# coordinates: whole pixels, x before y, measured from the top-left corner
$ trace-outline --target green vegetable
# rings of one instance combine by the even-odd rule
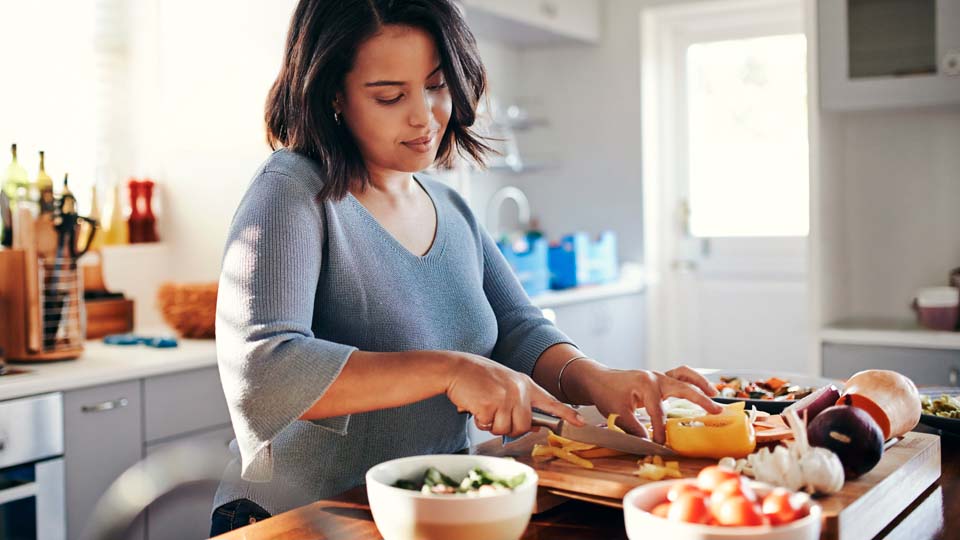
[[[508,489],[513,489],[523,483],[526,478],[525,472],[507,479],[499,478],[481,468],[477,467],[470,470],[465,478],[460,482],[455,481],[434,467],[429,467],[422,476],[422,481],[418,482],[411,480],[401,479],[396,481],[392,486],[398,488],[429,493],[437,486],[449,487],[453,491],[460,494],[478,491],[483,486],[488,485]]]
[[[960,419],[960,399],[945,394],[938,398],[934,399],[924,395],[921,399],[924,413],[941,417],[955,419]]]

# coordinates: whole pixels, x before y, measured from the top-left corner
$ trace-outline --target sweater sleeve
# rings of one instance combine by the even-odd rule
[[[280,432],[306,412],[325,392],[341,371],[355,347],[315,338],[312,330],[317,282],[320,271],[324,235],[322,209],[308,186],[282,173],[262,172],[252,183],[238,209],[228,234],[219,284],[216,320],[216,341],[219,369],[241,457],[241,477],[247,481],[266,482],[273,477],[271,442]],[[313,422],[342,435],[346,434],[349,415]]]
[[[540,309],[532,304],[512,270],[493,240],[485,230],[481,229],[483,252],[484,274],[483,284],[485,294],[495,314],[498,325],[498,338],[492,355],[494,360],[515,370],[532,376],[533,370],[540,355],[550,346],[560,343],[574,343],[551,322],[544,318]]]

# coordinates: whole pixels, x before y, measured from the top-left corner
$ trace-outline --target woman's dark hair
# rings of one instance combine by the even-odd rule
[[[485,152],[492,151],[470,127],[475,123],[477,106],[485,91],[486,75],[473,36],[452,0],[300,0],[293,15],[285,48],[282,68],[270,91],[266,104],[267,141],[274,150],[281,146],[314,159],[324,169],[324,186],[319,195],[320,199],[345,197],[352,181],[367,185],[369,177],[358,147],[346,128],[335,120],[333,104],[347,74],[351,69],[359,46],[387,25],[402,25],[422,29],[433,37],[439,52],[442,71],[452,99],[452,114],[438,148],[436,164],[444,168],[451,165],[456,152],[483,165]]]

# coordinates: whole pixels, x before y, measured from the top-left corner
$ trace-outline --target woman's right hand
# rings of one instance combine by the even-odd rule
[[[459,411],[472,413],[478,428],[499,435],[518,437],[530,431],[533,407],[579,426],[584,424],[583,417],[572,408],[560,402],[527,376],[481,356],[459,352],[453,354],[456,362],[445,393]]]

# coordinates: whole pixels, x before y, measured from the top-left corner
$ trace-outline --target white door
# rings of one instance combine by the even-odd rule
[[[645,130],[645,216],[648,262],[654,272],[650,307],[651,364],[660,367],[681,363],[705,367],[760,369],[812,373],[815,369],[810,357],[813,337],[808,305],[808,269],[809,193],[807,137],[806,44],[801,0],[703,1],[649,10],[644,17],[644,100]]]

